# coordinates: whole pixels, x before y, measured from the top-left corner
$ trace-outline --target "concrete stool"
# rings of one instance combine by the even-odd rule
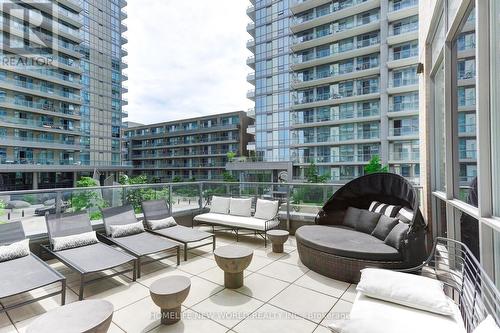
[[[267,231],[267,235],[270,240],[272,244],[272,248],[273,252],[278,253],[283,253],[283,245],[287,240],[289,236],[289,232],[285,230],[269,230],[271,231]]]
[[[214,252],[215,259],[217,264],[224,272],[224,284],[226,288],[233,289],[239,288],[243,286],[243,271],[250,265],[253,255],[253,250],[246,247],[231,245],[217,248]]]
[[[170,276],[157,280],[150,285],[150,294],[153,301],[161,310],[161,323],[165,325],[170,325],[178,322],[181,318],[181,307],[182,303],[187,297],[189,293],[191,284],[190,279],[184,276],[174,275],[176,276]]]
[[[38,318],[27,328],[27,333],[65,333],[69,332],[90,333],[103,333],[107,332],[111,324],[114,308],[110,302],[103,300],[82,300],[49,311]]]

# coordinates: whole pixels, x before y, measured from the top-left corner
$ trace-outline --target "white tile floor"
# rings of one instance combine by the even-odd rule
[[[210,246],[194,250],[187,261],[176,267],[174,261],[168,260],[144,265],[142,276],[136,283],[124,277],[103,280],[86,288],[85,299],[105,299],[114,304],[115,311],[110,332],[130,333],[143,332],[274,332],[278,331],[328,333],[327,325],[333,320],[346,317],[351,308],[356,286],[330,279],[311,271],[300,263],[293,235],[285,246],[285,253],[281,254],[273,253],[270,246],[265,249],[263,241],[253,237],[240,237],[239,245],[251,247],[254,251],[254,257],[250,266],[245,272],[245,286],[236,290],[225,289],[223,285],[223,274],[214,261]],[[164,326],[159,323],[159,310],[150,299],[148,287],[156,280],[169,275],[184,275],[191,279],[191,291],[183,306],[183,320],[172,326]],[[0,333],[15,332],[23,332],[36,317],[58,306],[60,297],[53,297],[0,315]],[[77,301],[77,276],[56,260],[48,263],[68,277],[67,303]],[[235,237],[225,233],[217,233],[217,247],[235,243]]]

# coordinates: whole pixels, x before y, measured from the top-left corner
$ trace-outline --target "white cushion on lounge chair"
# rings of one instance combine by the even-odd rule
[[[452,300],[446,296],[443,290],[443,282],[426,277],[383,269],[371,268],[366,268],[361,271],[361,277],[356,290],[367,296],[398,304],[444,315],[453,315]]]
[[[229,213],[230,203],[231,198],[213,196],[211,201],[210,210],[211,213],[216,213],[227,214]]]
[[[358,292],[350,313],[349,318],[350,323],[335,321],[329,327],[332,332],[351,333],[364,333],[368,332],[385,333],[399,333],[403,332],[408,333],[437,332],[462,333],[466,332],[458,306],[452,305],[454,314],[450,316],[446,316],[401,305],[369,297]],[[362,325],[369,324],[369,327]]]
[[[174,217],[171,216],[163,219],[153,220],[149,220],[146,222],[148,226],[151,230],[155,230],[162,229],[174,226],[178,225],[177,224],[177,223],[174,218]]]
[[[257,199],[256,207],[256,211],[254,215],[255,219],[256,218],[267,220],[270,220],[277,216],[278,209],[279,205],[279,201]]]
[[[30,254],[29,243],[29,239],[23,239],[23,240],[9,244],[11,245],[0,246],[0,262],[11,260],[26,256]]]
[[[86,232],[67,236],[59,237],[52,237],[53,251],[57,251],[74,248],[94,244],[98,242],[95,231]]]
[[[253,217],[248,217],[229,215],[224,214],[208,213],[194,216],[194,220],[199,222],[203,222],[216,224],[235,227],[238,228],[246,228],[248,229],[264,231],[266,226],[266,220],[260,219]],[[279,221],[272,221],[268,223],[268,229],[277,226],[279,223]]]
[[[249,217],[251,216],[251,212],[252,198],[245,199],[237,198],[232,198],[231,197],[230,202],[229,214],[232,215],[240,216]]]

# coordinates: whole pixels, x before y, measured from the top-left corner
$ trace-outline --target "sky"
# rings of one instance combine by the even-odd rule
[[[128,68],[124,71],[128,76],[127,86],[129,91],[125,96],[130,103],[124,108],[130,114],[127,120],[147,124],[238,110],[246,110],[254,105],[251,100],[246,99],[246,92],[253,87],[246,81],[246,76],[251,70],[246,64],[246,58],[252,54],[246,48],[246,41],[251,38],[245,27],[250,20],[246,15],[246,9],[250,2],[246,0],[129,0],[127,8],[128,19],[124,22],[129,26],[126,34],[128,55],[125,59],[128,63]]]

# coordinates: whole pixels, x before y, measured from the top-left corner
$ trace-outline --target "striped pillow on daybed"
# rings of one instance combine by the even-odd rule
[[[369,211],[379,213],[384,215],[388,217],[396,217],[401,208],[401,206],[391,205],[382,203],[377,201],[373,201],[370,205],[369,210],[368,208]]]

